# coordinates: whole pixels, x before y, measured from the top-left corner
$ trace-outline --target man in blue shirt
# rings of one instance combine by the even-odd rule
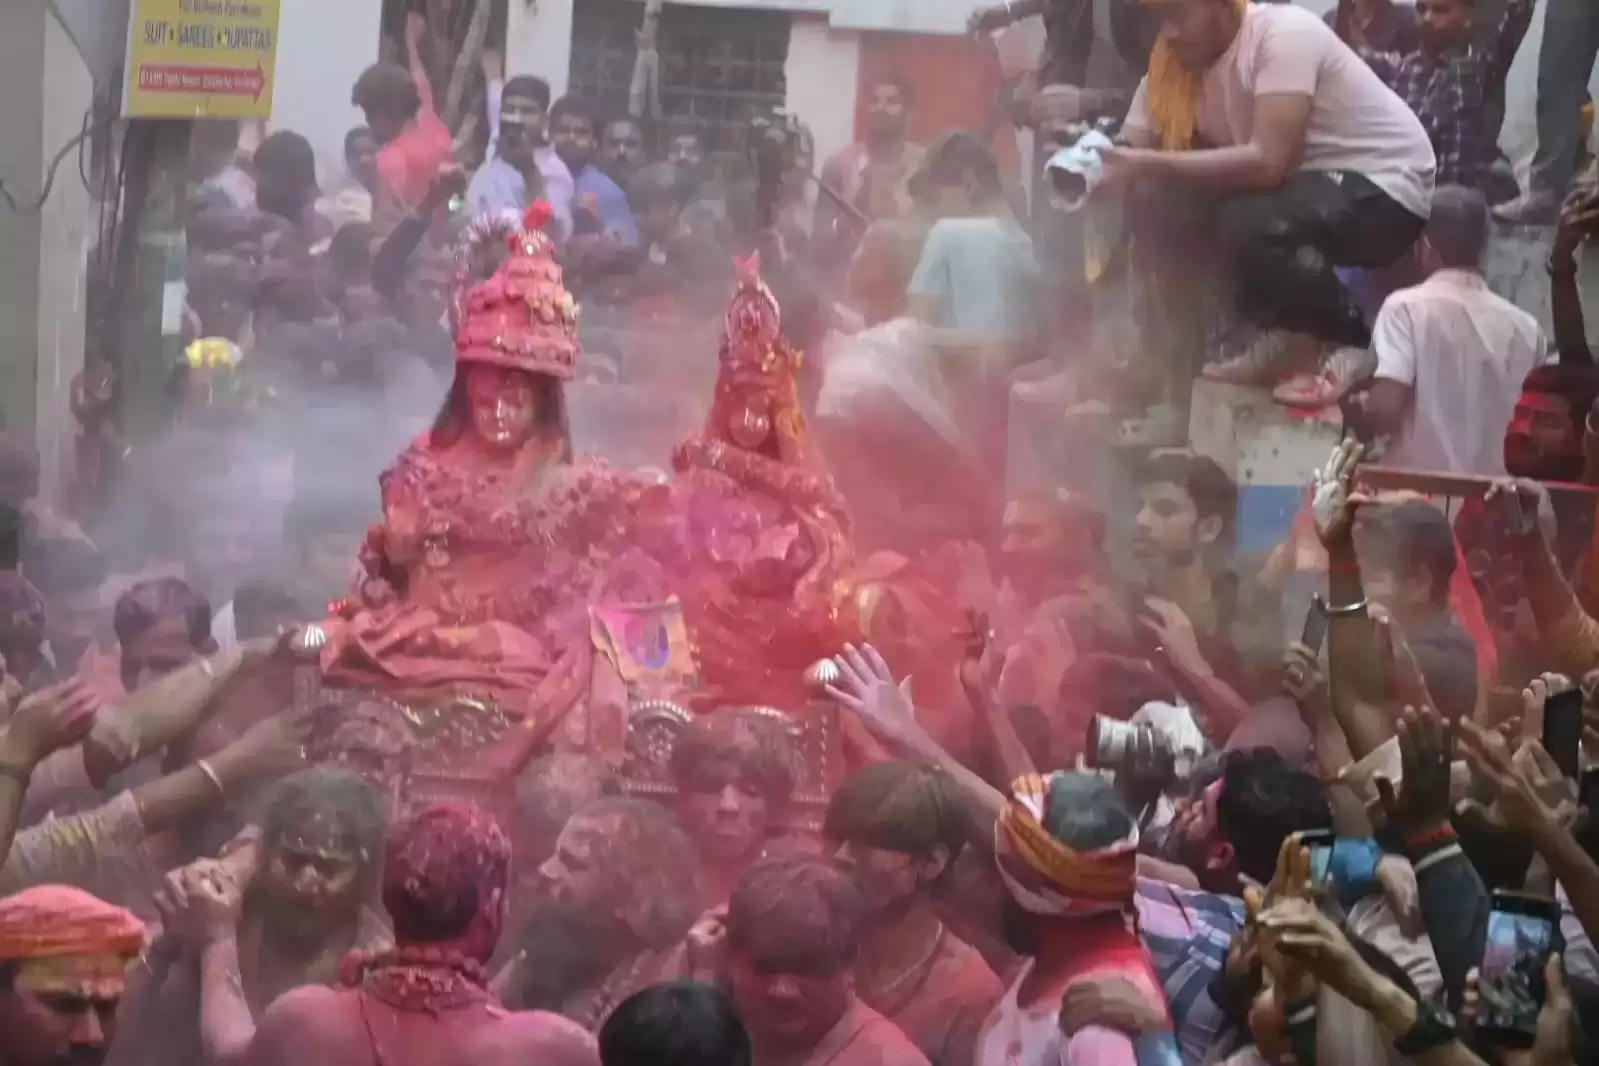
[[[579,237],[588,233],[607,237],[625,247],[636,247],[639,242],[637,227],[625,193],[606,173],[593,163],[602,124],[597,109],[587,100],[574,96],[566,96],[557,101],[550,110],[550,136],[553,147],[572,175],[575,184],[574,209],[574,233]]]

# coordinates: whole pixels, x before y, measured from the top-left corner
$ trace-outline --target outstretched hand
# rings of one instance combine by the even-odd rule
[[[1406,706],[1398,724],[1398,741],[1401,759],[1401,781],[1397,787],[1387,776],[1378,775],[1372,780],[1378,796],[1369,809],[1376,825],[1388,824],[1407,834],[1423,831],[1447,821],[1449,816],[1451,772],[1456,740],[1454,727],[1430,707],[1415,708]]]
[[[875,648],[868,644],[859,649],[850,644],[833,660],[839,671],[840,679],[827,685],[825,691],[836,703],[852,712],[875,734],[889,741],[902,741],[915,728],[915,714],[910,692],[910,678],[897,683],[887,665]]]
[[[1478,780],[1486,786],[1494,801],[1491,812],[1472,800],[1462,801],[1460,813],[1469,819],[1506,831],[1524,834],[1534,838],[1561,827],[1571,816],[1572,811],[1563,810],[1570,785],[1538,742],[1529,740],[1513,757],[1503,737],[1468,720],[1462,722],[1460,740],[1463,754]]]
[[[1507,531],[1516,536],[1527,536],[1537,531],[1539,514],[1548,506],[1548,491],[1539,483],[1533,480],[1504,478],[1496,480],[1490,485],[1483,498],[1486,509],[1497,517]]]
[[[1347,546],[1352,534],[1355,514],[1359,506],[1369,501],[1368,497],[1355,492],[1354,481],[1365,448],[1357,441],[1350,438],[1340,442],[1321,469],[1316,472],[1313,485],[1312,512],[1318,536],[1326,548]]]
[[[75,678],[23,697],[0,733],[0,760],[13,767],[30,770],[49,755],[82,741],[92,728],[101,705],[100,697],[89,685]]]

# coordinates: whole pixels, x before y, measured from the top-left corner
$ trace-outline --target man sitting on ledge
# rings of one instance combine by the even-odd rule
[[[1152,182],[1162,187],[1157,204],[1187,205],[1204,196],[1220,247],[1231,264],[1241,314],[1266,332],[1242,355],[1209,369],[1208,376],[1241,383],[1265,383],[1299,360],[1310,365],[1328,345],[1364,350],[1370,343],[1370,328],[1335,272],[1336,267],[1382,268],[1408,254],[1428,218],[1436,164],[1429,138],[1416,116],[1320,19],[1293,4],[1249,4],[1239,0],[1142,0],[1161,20],[1161,33],[1122,129],[1127,146],[1105,152],[1105,185]],[[1311,403],[1318,406],[1340,398],[1360,360],[1329,360],[1333,378]]]

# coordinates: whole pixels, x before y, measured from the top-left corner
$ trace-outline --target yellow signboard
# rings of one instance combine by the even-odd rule
[[[128,118],[265,118],[270,116],[279,25],[280,0],[132,0],[123,113]]]

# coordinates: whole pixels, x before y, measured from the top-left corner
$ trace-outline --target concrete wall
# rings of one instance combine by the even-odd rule
[[[0,157],[0,178],[18,199],[35,197],[40,187],[45,73],[45,24],[48,17],[44,0],[11,0],[0,4],[0,143],[6,147]],[[0,411],[8,428],[24,432],[33,431],[38,336],[40,216],[0,208]]]
[[[860,58],[860,34],[833,29],[825,18],[814,16],[794,16],[785,73],[787,84],[787,108],[808,125],[815,139],[817,165],[852,141],[856,106],[856,90]]]
[[[79,178],[75,154],[64,159],[51,195],[40,215],[39,273],[41,280],[36,328],[38,360],[35,384],[35,428],[42,461],[42,482],[46,495],[56,499],[65,488],[72,468],[75,424],[70,408],[70,387],[73,377],[82,369],[85,335],[87,257],[96,238],[97,206]],[[45,94],[42,126],[44,151],[51,155],[80,131],[84,112],[90,107],[94,89],[92,77],[71,37],[53,17],[44,26],[44,58],[50,77],[49,92]]]
[[[532,73],[548,81],[555,98],[565,94],[569,80],[569,74],[574,4],[579,0],[539,0],[530,7],[524,0],[508,0],[507,17],[506,66],[509,73]]]
[[[270,125],[274,128],[290,128],[306,136],[317,153],[319,177],[325,188],[333,186],[343,172],[343,138],[350,128],[365,123],[362,113],[350,103],[351,91],[357,76],[377,58],[383,0],[281,0],[277,74]]]
[[[9,429],[33,436],[40,448],[46,494],[59,493],[71,455],[72,431],[68,395],[71,379],[81,367],[84,342],[84,268],[96,218],[92,202],[78,175],[75,153],[63,158],[49,197],[39,210],[21,213],[0,207],[0,410]],[[0,178],[15,199],[30,203],[42,190],[50,157],[80,132],[92,95],[92,79],[75,45],[43,0],[16,0],[0,5],[0,144]]]

